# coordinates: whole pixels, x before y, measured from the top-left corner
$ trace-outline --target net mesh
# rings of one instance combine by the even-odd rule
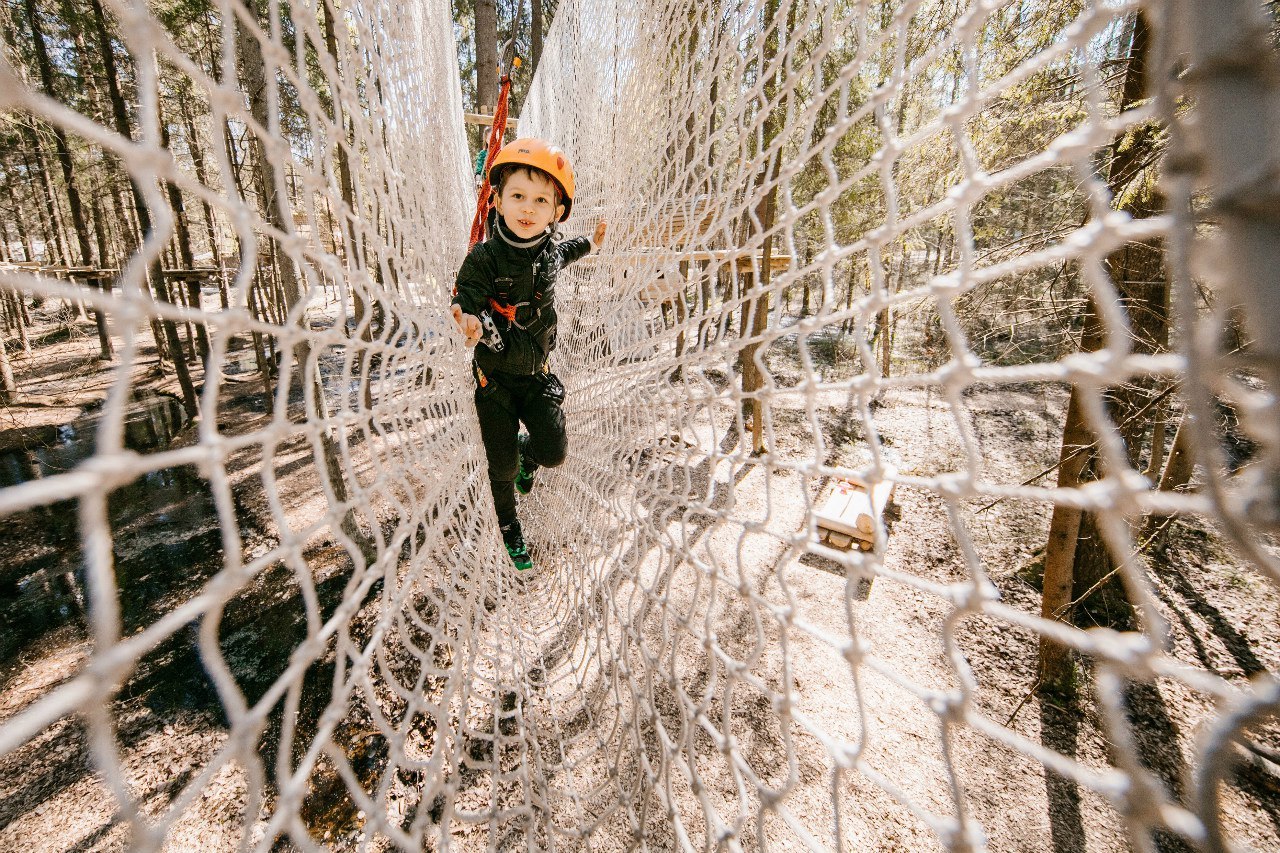
[[[81,172],[133,196],[152,228],[113,271],[7,263],[0,284],[29,307],[78,336],[75,305],[106,318],[116,353],[104,372],[51,355],[41,371],[6,338],[19,385],[8,412],[34,404],[76,415],[52,440],[12,448],[4,488],[7,635],[0,706],[1,837],[26,849],[888,849],[1269,847],[1277,843],[1277,522],[1276,343],[1263,323],[1275,299],[1273,58],[1261,9],[1130,2],[559,2],[518,131],[551,139],[571,154],[579,184],[568,234],[610,224],[602,249],[561,273],[557,371],[568,388],[569,461],[540,475],[519,509],[538,569],[526,578],[511,570],[494,524],[465,348],[445,312],[474,201],[448,5],[273,2],[186,10],[113,1],[107,10],[134,95],[124,133],[107,108],[49,96],[15,36],[0,72],[5,119],[71,138]],[[181,241],[206,250],[207,281],[184,287]],[[160,348],[189,370],[190,396],[154,369]],[[867,496],[861,519],[830,503],[841,490]],[[39,174],[11,152],[8,187]],[[8,32],[56,14],[28,4]]]

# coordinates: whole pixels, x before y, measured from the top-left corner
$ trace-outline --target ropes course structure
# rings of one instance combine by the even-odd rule
[[[1268,849],[1280,839],[1277,615],[1280,611],[1280,340],[1277,336],[1277,63],[1263,6],[1249,3],[900,0],[869,2],[559,0],[517,131],[554,141],[572,157],[578,186],[567,235],[610,223],[606,245],[560,275],[557,371],[568,388],[569,461],[542,474],[519,510],[538,570],[515,573],[494,524],[466,349],[446,310],[476,202],[448,3],[218,2],[183,27],[169,6],[112,0],[97,15],[129,73],[129,110],[87,109],[25,63],[54,12],[13,5],[0,75],[0,111],[62,142],[66,171],[111,175],[145,234],[114,267],[86,229],[79,274],[5,262],[0,291],[104,323],[105,379],[53,391],[6,381],[6,406],[70,406],[93,442],[79,457],[26,449],[27,476],[3,481],[5,642],[0,646],[0,842],[10,850],[695,850]],[[225,274],[224,287],[174,286],[187,239]],[[1215,555],[1194,578],[1226,578],[1201,595],[1169,552],[1185,539]],[[872,508],[845,528],[828,499],[842,487]],[[141,403],[160,366],[166,384],[159,415]],[[1246,589],[1235,611],[1211,596]]]

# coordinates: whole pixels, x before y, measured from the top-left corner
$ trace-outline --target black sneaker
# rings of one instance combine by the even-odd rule
[[[536,472],[536,466],[526,464],[525,448],[528,442],[528,435],[522,433],[519,438],[518,470],[515,479],[515,487],[520,494],[528,494],[532,489]]]
[[[517,570],[524,571],[532,568],[533,564],[527,547],[524,541],[520,525],[518,521],[500,529],[508,553]]]

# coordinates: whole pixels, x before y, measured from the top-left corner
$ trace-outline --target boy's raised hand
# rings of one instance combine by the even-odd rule
[[[453,304],[451,308],[452,317],[455,323],[464,336],[466,346],[471,347],[475,346],[481,338],[483,333],[481,321],[473,315],[464,313],[459,305]]]
[[[604,240],[607,228],[607,222],[602,220],[597,224],[592,241],[595,247],[599,248],[602,244]]]

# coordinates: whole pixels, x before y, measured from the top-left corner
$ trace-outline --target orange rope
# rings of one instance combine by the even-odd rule
[[[492,191],[488,176],[490,167],[499,152],[506,129],[508,110],[508,100],[511,84],[510,75],[504,75],[501,81],[501,87],[487,146],[487,155],[484,167],[484,179],[479,191],[476,210],[472,225],[468,251],[484,238],[485,221],[491,201]]]
[[[517,305],[501,305],[494,298],[489,298],[488,302],[491,307],[510,322],[514,322],[517,308]]]

